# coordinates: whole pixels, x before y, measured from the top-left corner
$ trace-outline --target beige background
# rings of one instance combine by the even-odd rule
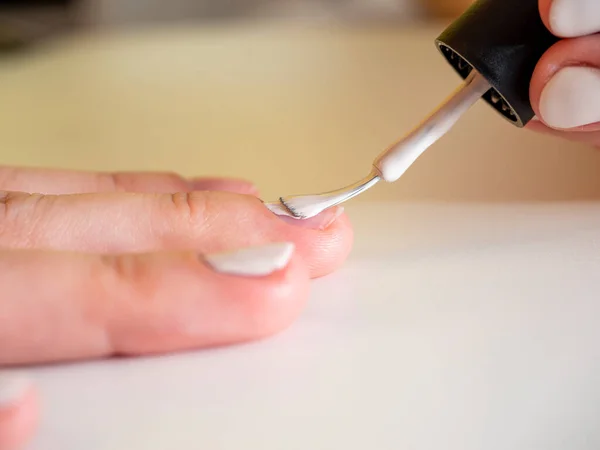
[[[0,67],[0,159],[5,164],[63,167],[94,170],[172,170],[188,175],[217,175],[242,176],[255,180],[266,197],[331,188],[353,181],[368,172],[371,160],[385,147],[412,127],[458,84],[458,79],[438,54],[432,41],[443,25],[408,28],[341,28],[239,23],[225,26],[153,28],[74,36],[29,53],[4,60]],[[445,139],[432,148],[397,184],[376,187],[365,199],[492,201],[589,199],[600,197],[600,155],[592,149],[512,128],[483,103],[473,109]]]

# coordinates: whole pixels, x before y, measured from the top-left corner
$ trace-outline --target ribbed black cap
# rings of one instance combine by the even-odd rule
[[[448,61],[462,77],[466,78],[473,68],[483,75],[493,87],[483,98],[513,124],[519,127],[525,126],[534,116],[529,94],[530,83],[535,68],[540,58],[558,39],[550,33],[542,21],[537,0],[477,0],[469,9],[440,35],[436,41],[438,48]]]

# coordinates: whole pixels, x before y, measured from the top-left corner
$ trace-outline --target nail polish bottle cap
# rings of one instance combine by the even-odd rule
[[[447,28],[436,40],[437,47],[445,58],[462,78],[466,78],[473,68],[483,75],[493,88],[484,95],[483,99],[515,126],[524,127],[535,115],[531,105],[529,92],[532,75],[540,58],[558,39],[550,33],[542,21],[537,0],[476,0],[470,8]]]

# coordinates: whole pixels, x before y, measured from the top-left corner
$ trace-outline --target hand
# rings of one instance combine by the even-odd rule
[[[288,326],[301,310],[308,296],[310,278],[326,275],[338,268],[348,255],[352,242],[352,229],[339,207],[306,221],[277,217],[261,203],[252,184],[243,181],[216,179],[187,180],[170,174],[97,174],[41,170],[0,168],[0,362],[0,366],[109,357],[113,355],[147,355],[231,344],[268,336]],[[37,407],[34,390],[27,383],[0,376],[0,449],[10,449],[32,433]]]
[[[297,316],[307,298],[310,277],[319,277],[334,271],[345,259],[351,247],[352,234],[348,219],[335,208],[307,221],[276,217],[255,195],[239,195],[256,192],[252,184],[231,180],[198,180],[190,182],[169,174],[128,174],[110,175],[0,168],[0,211],[0,282],[3,294],[0,300],[0,365],[23,364],[169,352],[240,342],[263,337],[283,329]]]
[[[540,120],[529,123],[528,128],[600,147],[600,0],[540,0],[540,11],[545,24],[556,36],[565,38],[553,46],[541,59],[534,74],[531,87],[531,97],[535,112]]]

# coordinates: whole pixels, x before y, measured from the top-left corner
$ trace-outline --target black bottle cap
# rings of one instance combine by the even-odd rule
[[[438,48],[446,59],[463,78],[467,77],[473,68],[486,78],[493,88],[484,95],[484,99],[514,125],[524,127],[534,116],[529,94],[530,82],[536,66],[541,57],[558,39],[548,31],[541,18],[537,0],[477,0],[468,10],[442,33],[436,41]]]

